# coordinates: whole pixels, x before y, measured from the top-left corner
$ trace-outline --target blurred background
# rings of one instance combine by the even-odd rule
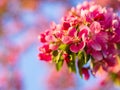
[[[89,80],[88,81],[84,80],[79,77],[79,74],[69,73],[65,65],[64,66],[60,72],[57,72],[54,66],[43,61],[38,60],[37,56],[39,52],[38,47],[39,49],[40,43],[37,36],[48,28],[49,28],[51,22],[54,21],[57,23],[59,23],[61,17],[65,15],[70,9],[71,7],[75,6],[80,3],[81,3],[86,0],[0,0],[0,90],[120,90],[120,88],[116,86],[115,86],[110,82],[107,84],[101,82],[105,79],[105,75],[101,78],[98,77],[98,78],[91,76]],[[118,0],[92,0],[99,4],[103,6],[112,7],[115,12],[119,13],[120,1]]]

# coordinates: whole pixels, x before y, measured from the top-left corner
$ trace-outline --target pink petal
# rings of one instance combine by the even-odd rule
[[[70,48],[71,51],[76,53],[81,50],[85,47],[85,43],[83,42],[79,43],[77,43],[76,45],[76,43],[71,45]]]
[[[55,35],[57,38],[62,38],[63,33],[61,32],[56,32]]]
[[[46,34],[40,34],[38,37],[38,39],[41,41],[39,42],[45,43],[46,42],[45,35]]]
[[[99,10],[99,7],[96,5],[92,5],[89,10],[91,11],[89,12],[93,12],[93,13]]]
[[[107,49],[108,47],[108,43],[107,45],[108,39],[108,34],[103,32],[101,32],[97,34],[95,39],[97,39],[95,41],[99,43],[101,45],[102,49]]]
[[[72,43],[72,38],[68,36],[63,36],[62,38],[62,42],[65,44],[69,44]]]
[[[117,20],[113,20],[112,23],[114,28],[118,28],[119,26],[119,21]]]
[[[51,42],[57,41],[56,40],[55,36],[51,35],[48,35],[45,37],[46,41]]]
[[[108,50],[102,50],[103,57],[106,58],[108,57]]]
[[[81,41],[83,42],[78,43],[79,50],[82,50],[85,46],[85,42]]]
[[[87,36],[90,30],[89,27],[85,26],[81,27],[80,26],[80,30],[78,34],[79,39],[81,39],[82,36],[85,35],[85,38]]]
[[[72,37],[74,37],[76,32],[78,31],[73,27],[70,27],[68,30],[68,35]]]
[[[42,60],[47,61],[51,61],[52,60],[52,56],[50,54],[44,53],[40,53],[39,55],[39,59]]]
[[[89,11],[87,10],[82,10],[81,8],[81,13],[80,14],[83,19],[87,16],[85,15],[88,15]]]
[[[40,51],[44,53],[50,53],[51,51],[48,44],[46,44],[39,48]]]
[[[47,29],[45,32],[45,34],[46,36],[51,34],[51,29]]]
[[[115,35],[114,36],[111,41],[111,42],[118,43],[120,42],[120,35],[118,35],[118,33]]]
[[[52,44],[50,44],[49,47],[51,50],[57,50],[58,49],[58,45]]]
[[[114,57],[110,57],[112,58],[108,58],[104,60],[108,63],[106,64],[111,67],[116,65],[116,61],[117,61]]]
[[[91,32],[94,33],[99,33],[101,30],[101,26],[99,22],[94,21],[90,26]]]
[[[79,50],[78,46],[76,44],[72,44],[70,47],[70,50],[73,52],[77,53]]]
[[[102,53],[97,51],[94,51],[93,50],[92,55],[94,58],[94,59],[99,61],[103,59],[103,57]]]
[[[50,26],[52,29],[56,29],[56,23],[55,22],[51,22]]]
[[[93,49],[97,51],[100,51],[102,49],[101,45],[97,42],[95,41],[91,41],[90,44]]]
[[[96,37],[100,39],[105,42],[106,42],[106,40],[110,39],[108,37],[108,33],[106,32],[101,32],[99,33],[98,33]]]
[[[63,22],[63,30],[68,30],[69,26],[70,28],[70,23],[68,22]]]
[[[101,19],[101,21],[105,20],[105,18],[104,14],[97,14],[94,19],[96,21],[100,21]]]

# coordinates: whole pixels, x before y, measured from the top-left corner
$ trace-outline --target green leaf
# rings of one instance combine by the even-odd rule
[[[67,63],[68,68],[70,72],[75,72],[76,74],[76,68],[75,61],[69,61],[71,62]]]
[[[76,54],[79,56],[81,56],[82,51],[80,51]]]
[[[56,50],[52,52],[53,56],[53,60],[56,64],[56,69],[59,71],[63,65],[64,60],[62,56],[63,53],[61,52],[59,52]]]
[[[68,45],[66,44],[61,44],[59,47],[59,49],[64,51],[68,50]]]
[[[111,72],[110,75],[110,76],[112,80],[115,85],[120,86],[120,79],[118,74],[116,73]]]
[[[76,67],[75,63],[76,59],[76,54],[71,52],[69,55],[70,59],[70,62],[67,63],[68,68],[70,72],[76,72]]]
[[[63,64],[64,59],[63,61],[61,58],[58,62],[57,64],[56,62],[56,68],[58,72],[61,68],[62,68]]]
[[[83,77],[82,74],[82,68],[84,64],[84,61],[82,60],[78,60],[78,68],[81,79]]]
[[[87,55],[85,51],[81,51],[83,52],[78,52],[77,57],[78,55],[78,60],[82,62],[82,64],[86,64],[90,59],[90,55],[88,53]]]
[[[84,58],[83,56],[83,58],[85,62],[84,61],[85,65],[90,59],[90,55],[88,53],[87,55],[85,51],[83,51]]]
[[[118,74],[112,73],[110,73],[110,76],[113,81],[116,79],[117,75]]]
[[[53,62],[58,63],[58,62],[62,56],[62,52],[58,52],[55,56],[53,54],[53,56],[52,58]],[[55,55],[55,52],[53,52],[54,53]]]
[[[74,53],[72,53],[68,56],[70,56],[70,60],[73,61],[77,60],[76,59],[76,54]]]
[[[90,57],[90,55],[87,55],[85,51],[80,51],[80,53],[79,51],[77,55],[78,57],[78,63],[77,61],[79,73],[82,79],[83,76],[82,75],[82,69],[85,64],[89,61]]]

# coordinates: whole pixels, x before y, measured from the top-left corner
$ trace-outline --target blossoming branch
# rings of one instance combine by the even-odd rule
[[[43,43],[41,47],[39,49],[40,53],[39,54],[39,59],[42,60],[49,62],[54,62],[56,65],[57,70],[60,70],[64,62],[65,63],[66,63],[68,67],[71,72],[75,72],[78,68],[81,78],[84,74],[84,79],[88,79],[91,71],[94,75],[99,69],[101,66],[106,72],[110,68],[116,65],[119,53],[120,35],[120,18],[114,13],[113,12],[111,8],[104,8],[92,2],[85,2],[82,4],[78,4],[75,8],[73,7],[68,13],[68,14],[61,19],[61,23],[59,24],[52,23],[50,28],[44,32],[39,35],[39,39],[41,43]]]

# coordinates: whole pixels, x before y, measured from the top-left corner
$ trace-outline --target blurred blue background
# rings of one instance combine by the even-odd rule
[[[1,42],[6,43],[4,42],[8,41],[8,46],[11,45],[11,44],[16,46],[16,47],[20,46],[20,53],[18,59],[14,67],[19,71],[21,75],[21,79],[23,87],[22,90],[53,90],[50,88],[48,88],[48,86],[46,82],[48,77],[50,76],[53,69],[53,67],[52,66],[47,64],[46,62],[38,60],[37,56],[39,52],[38,47],[39,49],[40,44],[38,39],[37,36],[38,36],[40,32],[42,32],[47,28],[49,27],[50,23],[50,22],[54,21],[57,23],[61,22],[60,21],[60,19],[72,6],[76,6],[79,3],[81,3],[85,0],[35,0],[36,2],[37,3],[33,3],[34,1],[30,0],[32,3],[30,3],[29,0],[10,0],[11,1],[1,0],[3,1],[0,0],[0,4],[1,6],[4,1],[8,2],[6,8],[5,7],[0,8],[1,10],[1,17],[0,19],[2,23],[2,29],[3,35],[1,35],[0,40],[0,44],[4,46]],[[64,90],[93,90],[92,87],[96,85],[98,83],[99,79],[98,77],[98,79],[92,76],[91,77],[88,81],[86,81],[80,78],[79,75],[80,74],[73,75],[74,78],[75,86],[71,88],[67,88]],[[111,88],[111,90],[116,89],[120,90],[119,89],[118,87],[113,87],[115,88]],[[61,90],[59,88],[55,90]],[[19,2],[23,2],[22,4]],[[16,27],[16,23],[18,23],[17,25]],[[28,3],[29,2],[29,4],[25,4]],[[6,9],[4,10],[3,10],[4,8]]]

